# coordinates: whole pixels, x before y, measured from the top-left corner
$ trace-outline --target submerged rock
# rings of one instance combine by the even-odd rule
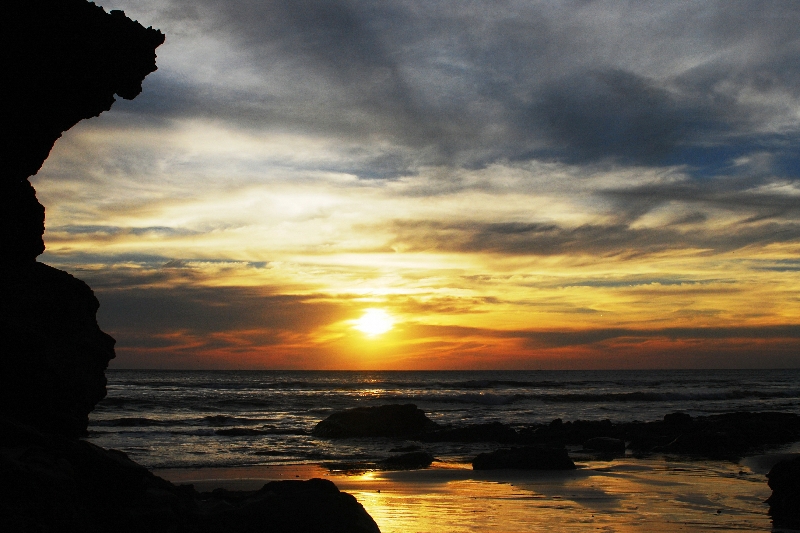
[[[431,442],[496,442],[506,444],[518,442],[518,435],[516,431],[508,425],[497,422],[470,425],[458,428],[445,428],[434,431],[423,436],[423,440]]]
[[[397,455],[391,456],[376,464],[378,468],[384,470],[410,470],[421,469],[429,467],[435,459],[430,453],[422,451],[416,451]]]
[[[772,495],[766,500],[770,507],[769,512],[773,519],[775,527],[800,529],[800,455],[792,458],[783,460],[774,465],[767,475],[768,485],[772,490]]]
[[[590,439],[583,443],[584,450],[594,451],[607,454],[624,455],[626,447],[624,440],[608,437],[596,437]]]
[[[312,431],[313,436],[328,438],[383,437],[406,439],[417,437],[425,432],[435,429],[437,425],[426,416],[424,412],[413,404],[399,405],[395,404],[372,407],[360,407],[334,413],[317,424]]]
[[[570,470],[576,468],[566,449],[534,446],[528,446],[505,449],[500,449],[493,452],[479,454],[473,461],[472,465],[474,470],[512,469],[537,470]]]

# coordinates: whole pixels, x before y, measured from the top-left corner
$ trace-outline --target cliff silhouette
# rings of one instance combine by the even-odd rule
[[[110,109],[117,96],[131,100],[141,92],[143,79],[156,69],[156,48],[164,42],[164,34],[128,19],[122,11],[106,11],[87,0],[14,0],[3,8],[4,28],[0,35],[0,55],[4,69],[2,109],[3,133],[0,149],[0,405],[0,531],[154,531],[186,532],[291,531],[378,531],[376,524],[355,499],[324,480],[273,482],[258,491],[198,493],[191,487],[176,487],[132,461],[122,452],[103,449],[79,438],[87,434],[88,414],[106,394],[105,371],[114,354],[114,340],[98,328],[96,314],[99,304],[89,286],[69,274],[36,261],[44,249],[45,211],[28,179],[38,171],[61,134],[79,122]]]

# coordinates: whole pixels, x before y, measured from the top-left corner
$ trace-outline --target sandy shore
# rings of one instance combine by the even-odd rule
[[[178,484],[191,483],[199,490],[206,491],[219,487],[242,490],[257,489],[269,480],[329,478],[341,489],[354,495],[374,518],[383,533],[451,532],[608,531],[620,532],[631,531],[665,532],[684,531],[772,531],[765,500],[771,494],[764,475],[780,455],[750,457],[738,463],[678,460],[666,458],[637,459],[625,458],[607,462],[596,461],[578,462],[579,470],[564,472],[509,471],[475,472],[468,466],[437,463],[427,470],[352,474],[332,472],[319,465],[285,465],[223,468],[155,470],[156,474]]]

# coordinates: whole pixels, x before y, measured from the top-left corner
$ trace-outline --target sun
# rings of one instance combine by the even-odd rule
[[[381,309],[370,308],[365,310],[361,318],[354,321],[354,328],[362,332],[371,337],[382,334],[393,328],[394,324],[394,319],[385,311]]]

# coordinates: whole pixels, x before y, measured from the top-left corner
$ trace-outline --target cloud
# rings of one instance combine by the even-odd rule
[[[395,221],[391,228],[395,235],[389,246],[410,252],[431,251],[465,253],[488,253],[508,255],[548,256],[553,255],[589,255],[599,257],[619,256],[629,258],[648,255],[670,250],[692,250],[720,253],[755,245],[763,246],[774,243],[792,243],[800,239],[800,223],[734,224],[727,228],[696,228],[685,231],[675,227],[633,228],[626,224],[604,225],[583,225],[576,227],[563,227],[555,224],[510,222],[506,223],[453,222],[415,220],[411,221]]]
[[[167,34],[173,26],[177,41],[189,41],[205,55],[178,44],[139,101],[117,106],[156,117],[213,117],[241,127],[292,128],[312,134],[341,135],[426,150],[424,163],[479,167],[498,161],[546,158],[577,162],[613,159],[623,164],[652,165],[677,162],[697,166],[711,158],[730,162],[717,146],[743,136],[758,144],[765,135],[798,130],[796,116],[798,76],[797,13],[790,4],[770,4],[768,9],[755,2],[665,5],[660,3],[558,2],[540,4],[476,2],[454,8],[452,2],[396,2],[385,4],[354,0],[189,2],[174,0],[149,14],[164,21]]]

